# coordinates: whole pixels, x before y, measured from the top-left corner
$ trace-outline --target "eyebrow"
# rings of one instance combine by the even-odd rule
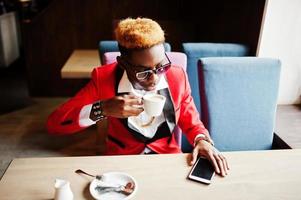
[[[146,67],[148,66],[139,65],[134,67],[138,68],[139,67],[140,68],[147,69],[148,71],[149,67],[150,66]],[[162,63],[166,58],[166,54],[164,57],[159,63],[155,65],[156,67]]]

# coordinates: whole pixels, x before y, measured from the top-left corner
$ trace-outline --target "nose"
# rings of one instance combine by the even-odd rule
[[[153,73],[152,73],[149,78],[148,81],[151,83],[157,83],[158,79],[159,78],[157,74]]]

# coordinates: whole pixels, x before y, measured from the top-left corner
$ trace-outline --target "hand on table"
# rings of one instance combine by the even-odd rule
[[[221,175],[222,176],[226,176],[228,173],[229,168],[228,163],[225,157],[213,146],[208,142],[204,140],[199,140],[196,144],[192,152],[192,160],[190,164],[191,165],[192,165],[196,162],[198,155],[205,157],[211,162],[215,169],[215,171],[216,173]]]

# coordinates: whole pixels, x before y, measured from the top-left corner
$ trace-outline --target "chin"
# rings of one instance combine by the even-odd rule
[[[150,87],[145,87],[144,90],[147,91],[152,91],[156,89],[156,86],[148,86]]]

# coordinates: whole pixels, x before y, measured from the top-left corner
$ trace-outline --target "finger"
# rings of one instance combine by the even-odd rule
[[[226,172],[226,175],[229,169],[227,161],[227,159],[225,158],[226,157],[221,154],[219,154],[219,156],[222,160],[224,165],[224,168]]]
[[[219,154],[214,154],[215,159],[217,162],[218,166],[220,170],[220,174],[223,176],[225,176],[225,171],[222,160],[220,158],[218,155]]]
[[[194,148],[192,154],[192,161],[191,159],[190,165],[192,165],[196,162],[198,155],[199,151],[198,148]]]
[[[230,170],[229,166],[228,161],[225,156],[222,155],[225,161],[227,170]]]
[[[126,94],[128,95],[123,95],[124,98],[129,99],[135,99],[140,98],[136,96],[131,94]]]
[[[130,115],[131,116],[136,116],[141,115],[139,114],[143,112],[143,108],[139,109],[136,110],[131,112]]]
[[[225,157],[221,154],[218,154],[219,157],[222,161],[223,166],[225,173],[226,176],[228,174],[228,170]]]
[[[125,111],[124,115],[129,116],[136,116],[140,114],[140,113],[144,111],[144,110],[143,108],[139,108],[130,106],[125,106],[124,111],[125,109]]]
[[[209,158],[215,169],[216,173],[218,173],[219,175],[220,171],[220,170],[216,160],[212,153],[209,153]]]
[[[126,101],[126,105],[131,105],[129,106],[136,105],[143,105],[143,104],[140,98],[137,98],[133,99],[127,99]]]
[[[125,101],[125,105],[141,105],[143,104],[142,99],[141,97],[138,97],[134,95],[123,95],[123,100]]]
[[[214,155],[216,158],[217,162],[219,165],[219,167],[221,163],[222,165],[222,167],[220,167],[221,171],[221,174],[224,175],[222,176],[227,175],[226,159],[225,158],[220,152],[219,150],[214,147]],[[219,161],[221,162],[218,162]]]

